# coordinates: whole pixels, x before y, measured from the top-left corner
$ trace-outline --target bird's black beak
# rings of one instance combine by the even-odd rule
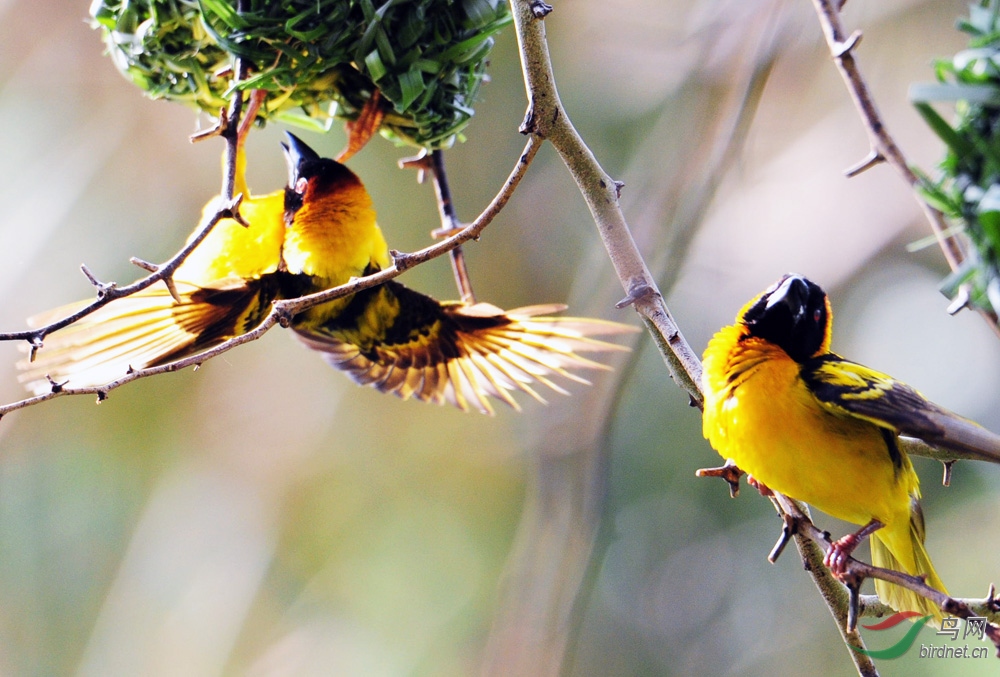
[[[795,361],[801,363],[827,348],[829,339],[830,312],[826,295],[821,288],[802,276],[790,274],[783,277],[742,313],[741,320],[748,329],[749,335],[763,339],[780,347]]]
[[[779,283],[776,289],[768,295],[765,313],[779,305],[784,305],[790,313],[794,324],[798,324],[804,318],[810,295],[809,281],[799,275],[790,274],[785,276]]]
[[[296,136],[287,131],[285,132],[287,143],[282,143],[288,167],[289,183],[289,187],[294,189],[301,175],[301,170],[304,164],[313,161],[317,161],[321,159],[315,151]]]

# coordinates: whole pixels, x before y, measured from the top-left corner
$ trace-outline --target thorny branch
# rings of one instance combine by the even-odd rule
[[[261,323],[251,331],[228,340],[206,351],[159,366],[132,370],[119,379],[102,386],[82,388],[66,388],[54,383],[51,392],[0,406],[0,416],[48,400],[67,395],[96,395],[99,402],[107,398],[109,392],[137,379],[200,365],[204,362],[245,343],[258,339],[276,324],[286,325],[294,315],[314,306],[382,284],[408,269],[442,255],[467,242],[478,237],[504,207],[523,177],[540,146],[538,140],[531,138],[527,143],[514,168],[496,196],[474,221],[447,239],[412,253],[391,252],[393,265],[373,275],[354,279],[343,285],[298,298],[275,301],[271,310]],[[194,247],[185,247],[185,251]]]
[[[919,194],[920,179],[911,169],[904,155],[887,129],[854,55],[854,50],[860,42],[862,33],[858,30],[847,36],[841,22],[840,11],[843,3],[836,0],[813,0],[816,12],[832,56],[858,111],[860,117],[869,137],[870,150],[867,156],[844,173],[850,178],[882,162],[889,164],[911,188],[920,207],[926,217],[948,263],[951,270],[956,270],[964,260],[966,255],[961,241],[950,227],[942,213],[928,204]],[[980,309],[981,314],[996,334],[1000,334],[997,315]],[[959,298],[968,299],[968,291],[963,289],[959,293]],[[956,312],[962,306],[956,306],[948,312]]]
[[[934,602],[945,614],[964,618],[985,617],[989,619],[985,634],[995,645],[1000,656],[1000,599],[992,585],[985,599],[975,600],[953,598],[927,585],[923,578],[892,570],[876,567],[853,558],[849,559],[846,571],[847,585],[838,581],[823,563],[824,556],[831,548],[830,534],[816,527],[803,504],[775,492],[770,498],[783,522],[782,533],[768,557],[769,561],[775,562],[790,541],[794,539],[805,564],[838,623],[845,642],[858,648],[864,648],[855,626],[859,617],[880,616],[894,612],[874,596],[863,596],[858,592],[865,578],[878,578],[904,587]],[[723,467],[698,470],[697,475],[701,477],[720,477],[729,484],[731,496],[737,495],[739,479],[743,472],[728,461]],[[860,674],[867,674],[867,669],[855,661]],[[855,660],[860,654],[853,652]]]
[[[882,162],[886,162],[915,190],[919,185],[919,178],[910,168],[902,152],[886,128],[867,83],[862,75],[853,51],[860,42],[862,35],[858,30],[847,36],[840,20],[840,4],[834,0],[812,0],[829,48],[840,73],[857,108],[868,135],[871,146],[869,153],[865,158],[845,172],[848,177],[852,177]],[[929,206],[918,196],[919,201],[941,246],[943,253],[951,268],[955,269],[966,258],[961,243],[955,236],[949,233],[949,228],[942,213]]]
[[[701,364],[672,317],[636,246],[619,204],[619,196],[622,186],[607,175],[574,128],[560,101],[555,85],[542,18],[552,9],[535,0],[513,0],[512,5],[529,106],[520,131],[550,141],[568,168],[589,207],[612,263],[626,293],[618,307],[633,306],[648,328],[675,381],[688,392],[692,405],[702,407]],[[855,174],[879,161],[889,161],[913,187],[917,180],[882,123],[871,96],[856,66],[851,51],[860,36],[845,39],[839,26],[839,6],[825,0],[815,0],[833,52],[870,131],[872,149],[871,158],[850,173]],[[829,539],[821,532],[804,527],[795,529],[794,537],[804,561],[821,591],[837,589],[827,584],[836,582],[822,562],[823,543],[829,548]],[[823,593],[832,614],[839,619],[845,642],[861,648],[860,636],[848,630],[849,599],[841,587],[840,595]],[[950,261],[961,262],[962,251],[956,241],[945,236],[947,226],[942,216],[921,201]],[[877,674],[871,661],[861,653],[851,651],[852,657],[860,675]],[[958,601],[948,601],[948,609],[966,613]],[[891,575],[867,570],[866,575]]]
[[[243,106],[243,91],[234,87],[233,99],[228,112],[222,108],[217,123],[213,128],[195,135],[191,140],[198,140],[212,136],[221,136],[226,142],[224,165],[225,171],[221,196],[216,212],[204,223],[200,225],[194,237],[168,261],[162,264],[155,264],[135,258],[130,261],[151,274],[129,285],[120,287],[114,282],[102,282],[83,264],[81,270],[97,291],[95,300],[69,315],[39,328],[18,332],[0,333],[0,341],[26,340],[31,345],[32,355],[41,347],[46,336],[87,316],[111,302],[134,294],[160,281],[166,284],[172,296],[177,299],[172,276],[188,257],[223,219],[231,218],[243,223],[238,211],[243,195],[233,196],[236,172],[236,160],[240,138],[240,117]],[[234,68],[238,81],[246,75],[241,59],[237,58]]]
[[[606,173],[574,127],[562,106],[555,83],[542,19],[552,8],[535,0],[516,0],[512,6],[528,101],[528,109],[521,127],[522,133],[539,137],[551,142],[574,179],[590,210],[610,259],[627,294],[618,307],[632,306],[651,332],[674,380],[687,391],[694,405],[701,407],[701,364],[697,355],[683,337],[637,247],[620,206],[619,197],[623,185],[613,179]]]
[[[1000,605],[1000,599],[992,586],[985,600],[962,600],[951,597],[927,585],[924,578],[874,566],[850,557],[845,578],[850,582],[845,586],[849,597],[847,629],[854,630],[861,611],[862,598],[858,591],[864,579],[875,578],[895,584],[910,590],[932,601],[946,614],[967,619],[981,615],[989,619],[985,634],[996,645],[1000,657]],[[802,534],[818,545],[825,555],[831,547],[830,534],[817,528],[799,503],[777,493],[772,500],[786,525],[770,559],[773,563],[790,536]],[[883,605],[870,605],[867,610],[870,615],[880,615],[888,608]]]
[[[161,281],[167,281],[190,254],[208,235],[217,223],[226,218],[236,218],[242,195],[223,202],[217,212],[198,228],[197,234],[177,254],[164,264],[158,265],[133,258],[132,263],[138,267],[151,271],[151,274],[130,285],[120,287],[114,282],[104,283],[99,281],[85,265],[81,267],[85,275],[97,290],[97,296],[95,300],[72,314],[37,329],[17,332],[0,333],[0,341],[11,341],[24,340],[29,342],[34,350],[40,348],[45,337],[55,331],[71,324],[91,314],[100,308],[115,300],[131,295]]]

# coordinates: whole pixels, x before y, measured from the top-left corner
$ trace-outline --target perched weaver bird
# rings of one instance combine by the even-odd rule
[[[849,361],[829,351],[833,317],[828,298],[820,287],[800,275],[787,275],[741,309],[735,325],[722,328],[709,343],[704,354],[704,435],[723,458],[730,459],[764,491],[769,489],[808,503],[829,515],[864,527],[836,542],[825,560],[835,575],[844,573],[848,556],[863,538],[870,534],[873,565],[925,577],[930,587],[946,592],[924,547],[924,523],[919,502],[919,480],[899,442],[899,434],[921,438],[932,445],[966,451],[1000,452],[1000,438],[972,422],[929,402],[919,392],[887,375]],[[908,589],[875,579],[878,598],[895,609],[942,617],[940,608]]]
[[[372,200],[357,176],[342,164],[322,157],[290,133],[285,151],[290,170],[287,188],[262,196],[249,196],[241,169],[237,184],[246,196],[240,210],[249,228],[228,219],[221,221],[173,275],[179,303],[162,282],[132,296],[115,301],[79,321],[46,337],[34,360],[20,362],[20,380],[34,393],[48,392],[54,382],[70,387],[100,386],[126,374],[129,369],[155,366],[201,351],[253,329],[267,315],[274,299],[292,298],[334,287],[391,265],[389,250],[376,221]],[[550,378],[555,375],[587,383],[571,370],[607,367],[578,354],[627,349],[592,337],[635,331],[627,325],[594,319],[548,316],[566,307],[554,304],[527,307],[506,311],[485,303],[441,302],[392,282],[318,305],[291,318],[291,327],[307,346],[322,353],[326,360],[359,383],[399,395],[492,413],[491,396],[519,409],[511,393],[518,390],[544,401],[532,386],[536,382],[562,393],[567,392]],[[77,303],[29,319],[31,326],[41,326],[80,307]],[[205,207],[206,216],[215,213],[216,199]]]

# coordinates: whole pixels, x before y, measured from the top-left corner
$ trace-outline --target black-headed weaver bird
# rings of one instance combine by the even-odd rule
[[[920,506],[919,479],[899,441],[900,434],[920,438],[932,445],[965,451],[1000,452],[1000,437],[929,401],[912,388],[887,375],[847,360],[830,351],[832,312],[826,293],[814,283],[799,275],[786,275],[743,307],[734,324],[718,331],[704,350],[704,398],[703,434],[723,458],[730,459],[751,477],[754,485],[803,501],[832,516],[864,527],[835,542],[825,561],[836,575],[843,574],[848,557],[863,537],[870,534],[873,565],[925,577],[929,586],[947,592],[924,547],[924,522]],[[898,611],[910,611],[942,617],[941,609],[913,591],[876,579],[878,598]]]
[[[261,196],[250,196],[241,171],[246,162],[241,154],[237,185],[245,194],[240,211],[249,228],[229,219],[221,221],[172,276],[180,302],[174,299],[163,282],[112,303],[45,338],[33,361],[20,361],[20,380],[34,393],[48,392],[54,382],[70,387],[101,386],[135,369],[163,364],[202,351],[252,329],[264,319],[275,299],[294,298],[340,285],[390,266],[390,255],[367,190],[353,171],[333,160],[323,158],[292,134],[284,146],[290,178],[286,188]],[[556,391],[567,392],[551,378],[557,376],[587,383],[573,371],[607,367],[580,354],[626,349],[592,337],[634,331],[630,326],[597,319],[549,316],[566,308],[555,303],[505,311],[486,303],[440,302],[391,280],[382,285],[305,310],[290,320],[297,337],[358,383],[400,396],[492,413],[491,396],[519,409],[511,393],[518,390],[544,401],[532,385],[540,383]],[[78,303],[30,318],[31,326],[42,326],[82,305]],[[204,209],[206,217],[216,212],[215,198]]]

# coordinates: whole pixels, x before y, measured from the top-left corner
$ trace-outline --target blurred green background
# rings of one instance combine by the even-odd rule
[[[781,526],[768,502],[748,491],[731,501],[722,482],[695,479],[694,471],[720,461],[700,436],[700,420],[643,336],[615,372],[544,407],[525,401],[522,415],[504,409],[494,419],[392,398],[354,385],[279,330],[192,371],[135,382],[96,408],[92,399],[60,399],[8,416],[0,424],[0,675],[469,675],[506,660],[500,635],[529,645],[554,624],[570,645],[566,675],[690,675],[853,674],[832,621],[792,551],[772,566],[765,559]],[[867,139],[827,53],[810,3],[772,0],[580,0],[558,3],[546,23],[563,103],[608,172],[626,182],[623,201],[637,240],[669,292],[668,302],[696,351],[750,298],[787,270],[805,273],[832,292],[837,351],[908,381],[936,401],[1000,431],[1000,342],[969,312],[950,319],[936,287],[945,271],[938,251],[905,252],[929,232],[906,186],[885,166],[846,181],[841,171],[868,153]],[[46,0],[0,0],[0,328],[21,329],[26,316],[92,293],[78,266],[84,262],[103,280],[131,281],[130,256],[162,261],[178,248],[219,183],[219,142],[187,143],[197,116],[183,107],[144,99],[103,57],[99,36],[85,24],[86,4]],[[633,313],[611,307],[621,294],[581,198],[554,152],[545,148],[503,215],[467,251],[479,297],[502,306],[569,300],[574,312],[636,323]],[[888,124],[911,161],[929,170],[942,150],[905,99],[910,82],[931,79],[931,60],[965,46],[952,23],[966,8],[957,0],[848,2],[844,22],[866,31],[858,56]],[[941,487],[939,464],[916,460],[924,485],[929,550],[953,594],[981,597],[998,577],[998,468],[961,463],[948,490]],[[516,131],[526,106],[511,29],[500,38],[468,141],[447,154],[459,214],[470,220],[498,189],[524,143]],[[408,251],[424,245],[437,222],[432,191],[395,163],[409,152],[378,140],[350,163],[372,191],[390,247]],[[574,473],[600,523],[594,566],[583,572],[584,594],[567,615],[537,620],[557,571],[531,573],[530,562],[560,569],[559,548],[578,543],[558,488]],[[914,651],[878,665],[883,675],[995,675],[996,660],[920,659]],[[250,137],[250,186],[269,192],[285,180],[277,126]],[[456,294],[446,260],[408,271],[403,282],[443,299]],[[15,401],[17,346],[3,345],[0,397]],[[302,134],[326,155],[340,150],[345,138],[337,129],[326,138]],[[888,632],[866,634],[872,649],[893,644]],[[838,535],[847,527],[820,515],[822,525]],[[924,629],[920,642],[945,643]]]

